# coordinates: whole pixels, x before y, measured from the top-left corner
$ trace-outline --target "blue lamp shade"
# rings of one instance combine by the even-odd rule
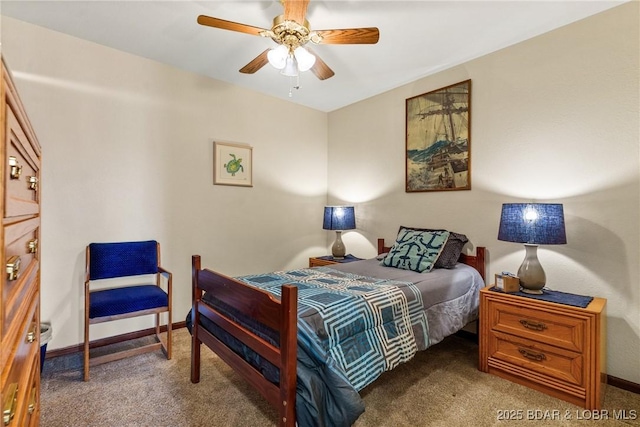
[[[328,230],[351,230],[356,228],[355,223],[355,218],[354,207],[350,206],[328,206],[324,208],[324,214],[323,229]]]
[[[518,271],[518,275],[522,292],[533,294],[542,294],[546,283],[546,275],[537,257],[537,245],[566,244],[566,237],[563,210],[562,204],[522,203],[520,204],[503,204],[498,236],[498,240],[513,242],[524,243],[526,253],[525,258]]]
[[[498,240],[538,245],[541,244],[547,245],[552,244],[567,244],[562,204],[530,203],[517,203],[515,204],[503,204],[498,236]]]

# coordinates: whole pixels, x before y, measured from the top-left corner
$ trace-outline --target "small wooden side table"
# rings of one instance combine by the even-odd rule
[[[309,258],[309,268],[316,267],[325,266],[338,263],[345,263],[362,260],[362,259],[349,254],[348,254],[342,259],[335,258],[331,255],[327,256],[313,257]]]
[[[520,295],[500,292],[488,287],[480,290],[480,315],[479,370],[490,373],[591,410],[600,410],[606,381],[605,369],[606,315],[606,299],[594,297],[585,308],[556,302],[551,302]],[[581,297],[572,294],[550,291],[570,297]]]

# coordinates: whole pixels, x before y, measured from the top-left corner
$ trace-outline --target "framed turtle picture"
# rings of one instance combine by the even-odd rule
[[[214,142],[214,185],[228,185],[252,187],[252,147],[244,144],[237,144],[222,142]]]

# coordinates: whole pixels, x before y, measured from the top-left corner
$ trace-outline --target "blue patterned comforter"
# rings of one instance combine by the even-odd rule
[[[279,297],[282,284],[295,284],[298,288],[298,335],[315,357],[324,361],[331,359],[348,382],[359,391],[386,371],[412,358],[416,352],[428,348],[428,327],[420,290],[411,283],[373,278],[337,271],[327,267],[313,268],[238,277],[240,281],[265,290]]]
[[[298,355],[296,412],[299,426],[351,426],[364,410],[364,404],[358,392],[385,372],[410,359],[419,351],[429,347],[428,326],[420,290],[410,282],[373,278],[323,267],[236,277],[236,279],[280,297],[281,285],[292,284],[298,286]],[[242,355],[270,380],[277,383],[279,376],[277,369],[237,342],[230,345],[233,350]],[[276,343],[277,335],[256,325],[251,325],[249,320],[249,327]],[[214,334],[229,344],[230,337],[220,330],[213,330]],[[213,305],[219,306],[208,295],[203,298]],[[187,315],[187,323],[190,328],[191,315]],[[206,326],[210,331],[213,325]]]

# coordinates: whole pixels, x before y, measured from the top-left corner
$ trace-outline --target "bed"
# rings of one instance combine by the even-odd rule
[[[242,376],[279,411],[279,426],[350,426],[364,410],[364,404],[358,392],[371,383],[383,372],[411,359],[415,353],[435,344],[477,318],[479,289],[484,286],[485,266],[485,248],[477,246],[474,256],[461,253],[453,268],[436,268],[427,274],[381,265],[394,247],[386,247],[383,239],[378,239],[378,257],[349,263],[232,278],[202,267],[200,255],[192,256],[192,308],[187,317],[187,326],[192,334],[191,382],[200,382],[200,351],[203,343]]]

